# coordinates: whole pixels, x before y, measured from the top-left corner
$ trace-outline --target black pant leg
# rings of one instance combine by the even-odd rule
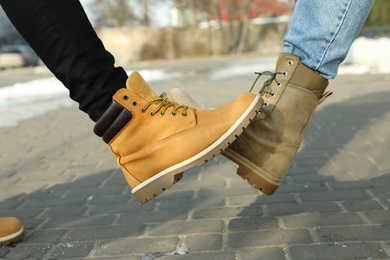
[[[97,121],[111,103],[113,94],[120,88],[125,87],[127,76],[123,68],[114,66],[114,58],[104,47],[93,28],[78,0],[0,0],[1,5],[12,23],[50,70],[68,89],[72,99],[79,103],[79,108],[88,114],[93,121]]]

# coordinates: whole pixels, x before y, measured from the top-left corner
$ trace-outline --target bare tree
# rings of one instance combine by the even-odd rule
[[[228,30],[228,36],[227,43],[228,41],[231,45],[230,46],[230,51],[232,51],[235,45],[234,39],[234,24],[236,20],[236,14],[238,7],[237,1],[235,0],[228,0],[228,13],[229,17]]]
[[[211,11],[211,4],[209,0],[174,0],[173,5],[179,12],[180,17],[182,21],[182,25],[197,28],[200,22],[208,21],[210,17]]]
[[[219,0],[212,0],[212,3],[214,11],[215,16],[215,20],[218,25],[219,28],[222,29],[222,25],[221,8],[221,1]]]
[[[147,27],[150,27],[151,25],[150,9],[150,0],[143,0],[143,13],[142,24]]]
[[[242,20],[242,23],[240,32],[240,36],[238,46],[236,50],[237,53],[242,53],[244,50],[247,38],[247,35],[249,31],[249,27],[250,23],[248,15],[249,15],[249,5],[251,1],[252,0],[243,0],[240,7],[240,16]]]
[[[165,4],[170,0],[110,0],[92,0],[89,6],[93,12],[95,17],[91,18],[94,20],[96,26],[112,27],[135,26],[144,26],[149,27],[153,24],[155,15],[154,14],[159,8],[163,4]],[[162,17],[160,13],[158,17]]]
[[[101,0],[93,0],[90,5],[90,7],[94,14],[95,15],[94,20],[96,26],[113,27],[121,27],[129,25],[133,25],[138,24],[140,20],[138,16],[136,15],[134,6],[132,5],[132,1],[126,0],[117,0],[113,1]]]

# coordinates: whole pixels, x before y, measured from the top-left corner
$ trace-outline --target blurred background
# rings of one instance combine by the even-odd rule
[[[294,5],[294,0],[141,0],[117,0],[113,1],[97,0],[80,0],[90,20],[107,49],[114,55],[118,64],[125,66],[137,61],[175,59],[226,55],[247,53],[270,54],[277,54],[281,49],[282,40],[287,30],[289,18]],[[0,68],[42,65],[39,59],[29,48],[7,18],[2,9],[0,9]],[[390,0],[377,0],[361,33],[362,37],[371,39],[390,36]]]

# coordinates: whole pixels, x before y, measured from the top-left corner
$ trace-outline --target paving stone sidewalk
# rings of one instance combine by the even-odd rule
[[[130,191],[107,146],[92,134],[93,123],[75,107],[50,112],[43,116],[21,122],[17,127],[0,128],[0,216],[17,216],[23,221],[26,231],[23,240],[13,247],[0,247],[0,259],[128,259],[132,260],[167,259],[273,259],[299,260],[307,259],[390,259],[390,77],[382,74],[341,76],[332,82],[330,88],[336,93],[321,105],[306,134],[303,146],[293,163],[280,189],[271,197],[261,195],[235,174],[236,165],[220,156],[200,168],[194,168],[185,173],[184,178],[170,189],[149,203],[139,206],[132,197]],[[201,78],[189,78],[178,81],[168,81],[159,86],[159,91],[181,86],[201,102],[217,106],[229,101],[252,84],[253,78],[210,82]]]

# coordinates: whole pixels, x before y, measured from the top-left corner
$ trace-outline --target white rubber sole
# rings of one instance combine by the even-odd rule
[[[8,236],[2,237],[0,239],[0,246],[6,246],[12,243],[19,241],[23,235],[24,230],[23,226],[19,231]]]
[[[138,203],[143,204],[147,202],[175,184],[179,180],[182,178],[184,171],[196,166],[200,166],[213,158],[229,146],[244,130],[250,123],[253,118],[255,117],[263,102],[260,95],[257,95],[251,104],[243,114],[228,131],[212,144],[203,151],[180,163],[172,166],[159,173],[140,184],[133,189],[132,192]]]

